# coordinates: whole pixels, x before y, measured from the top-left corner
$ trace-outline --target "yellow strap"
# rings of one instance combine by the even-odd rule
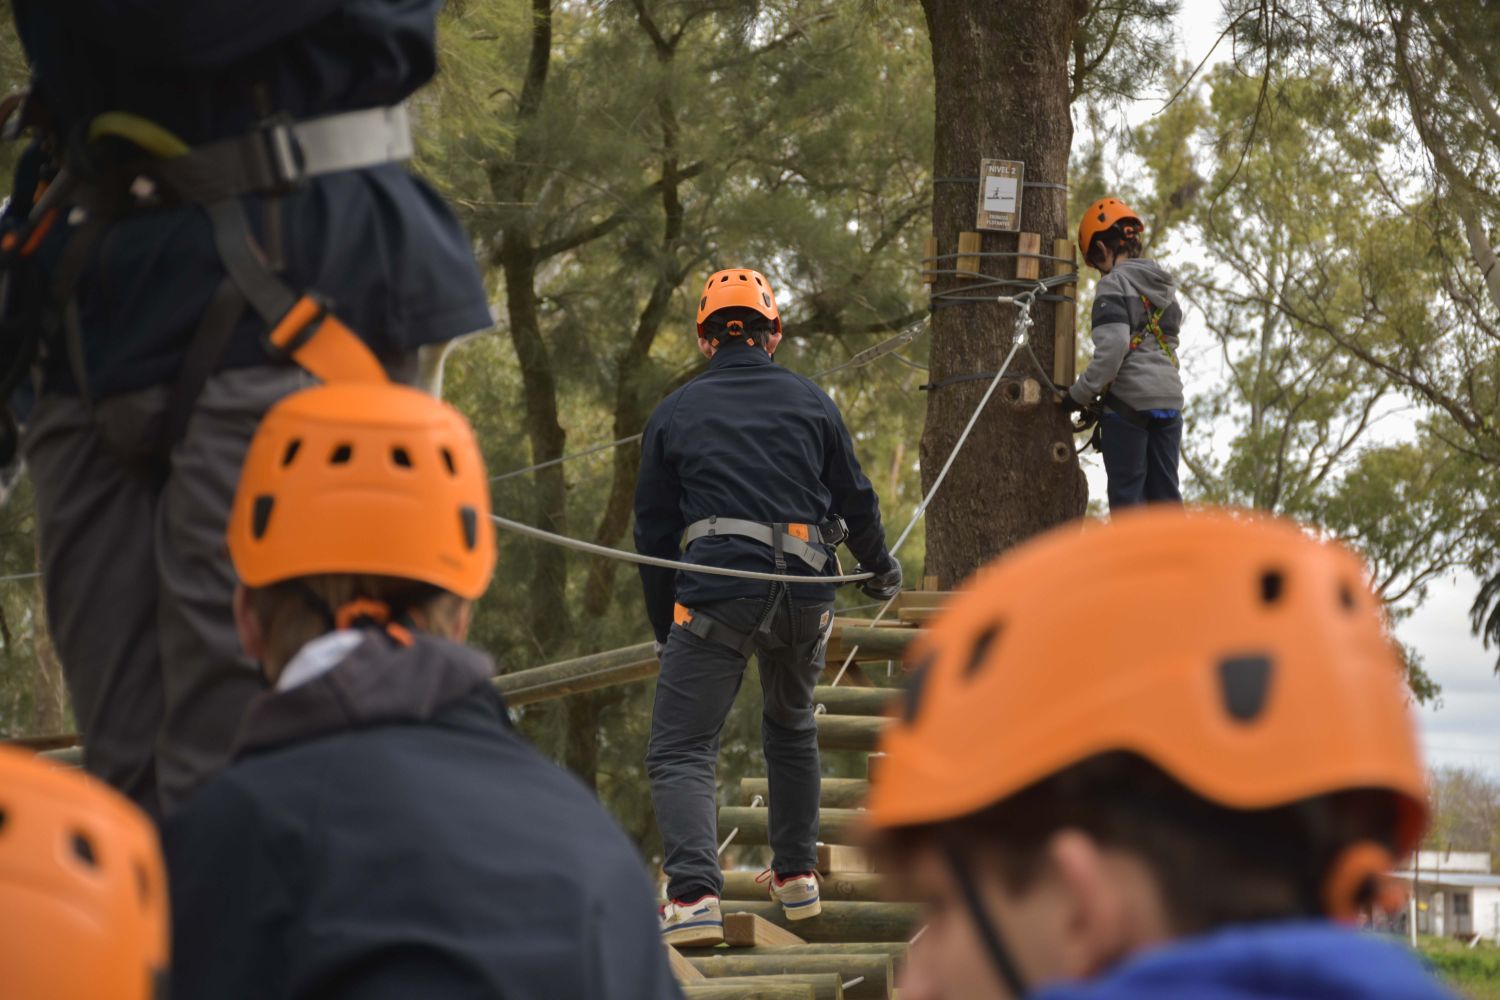
[[[95,117],[90,124],[87,138],[92,142],[102,137],[111,136],[128,140],[156,157],[167,159],[182,156],[190,152],[190,146],[168,130],[145,118],[130,113],[117,111],[104,113]]]

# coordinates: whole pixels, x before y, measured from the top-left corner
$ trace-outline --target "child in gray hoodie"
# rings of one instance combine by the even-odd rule
[[[1108,498],[1111,511],[1154,501],[1181,502],[1178,473],[1184,395],[1177,357],[1181,312],[1174,278],[1158,263],[1141,257],[1142,220],[1118,199],[1105,198],[1088,207],[1080,224],[1078,244],[1086,263],[1102,273],[1092,308],[1093,359],[1078,380],[1064,393],[1062,404],[1070,410],[1082,410],[1103,398],[1100,445],[1108,478]]]

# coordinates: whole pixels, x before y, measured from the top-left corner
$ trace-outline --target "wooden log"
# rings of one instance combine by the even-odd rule
[[[977,254],[981,252],[981,235],[977,232],[960,232],[958,238],[958,254]],[[961,277],[979,278],[983,276],[979,274],[981,257],[976,256],[959,256],[957,260],[955,269],[960,272],[965,272]]]
[[[1038,256],[1017,256],[1016,276],[1018,280],[1028,280],[1035,281],[1039,279],[1041,261]],[[1020,254],[1040,255],[1041,237],[1039,233],[1019,232],[1018,250]]]
[[[815,991],[811,985],[767,979],[751,987],[737,984],[727,984],[708,982],[684,983],[681,988],[685,1000],[815,1000]]]
[[[1071,385],[1075,379],[1076,357],[1076,304],[1072,300],[1056,303],[1054,314],[1054,352],[1052,381],[1057,385],[1065,388]],[[1075,249],[1072,242],[1063,237],[1054,241],[1053,255],[1067,260],[1054,262],[1054,274],[1065,274],[1073,272],[1076,267]],[[1058,294],[1076,300],[1077,284],[1069,284],[1053,290]]]
[[[844,989],[844,995],[850,1000],[887,1000],[894,985],[894,961],[891,955],[870,953],[833,955],[804,955],[791,950],[773,955],[716,954],[689,959],[696,973],[710,980],[732,977],[811,974],[835,974],[844,982],[863,981]]]
[[[495,686],[513,707],[654,677],[660,669],[651,642],[501,675],[494,679]]]
[[[880,733],[889,721],[885,718],[864,716],[839,716],[823,714],[817,716],[818,736],[818,745],[821,749],[872,751],[877,747]]]
[[[875,628],[847,626],[834,634],[846,656],[850,647],[858,645],[859,651],[856,655],[857,660],[880,659],[901,659],[910,643],[923,635],[922,630],[914,628]]]
[[[729,977],[707,979],[704,983],[694,985],[734,986],[746,991],[742,996],[759,996],[757,992],[766,984],[793,984],[811,989],[814,1000],[843,1000],[845,995],[842,988],[842,981],[837,973],[801,974]]]
[[[823,807],[842,808],[860,808],[868,795],[869,785],[868,780],[853,778],[823,778],[821,782],[821,796],[820,803]],[[740,787],[742,801],[748,804],[757,796],[761,797],[762,803],[769,801],[769,783],[767,778],[747,777],[741,779]]]
[[[952,591],[925,590],[903,591],[893,606],[898,610],[917,607],[941,607],[946,605],[953,595]]]
[[[887,877],[875,873],[842,871],[829,873],[823,877],[820,888],[823,899],[833,901],[878,902],[900,901],[891,896]],[[729,871],[724,873],[724,889],[721,898],[729,900],[757,901],[768,898],[767,883],[757,881],[759,873],[751,871]]]
[[[749,957],[753,956],[786,954],[797,955],[845,955],[876,954],[887,955],[896,959],[904,958],[910,945],[904,942],[853,942],[809,943],[793,946],[766,946],[737,950],[735,954]]]
[[[809,943],[867,941],[906,942],[916,933],[920,907],[911,903],[892,903],[831,901],[823,903],[823,912],[817,917],[795,922],[787,921],[780,903],[766,902],[735,902],[726,907],[726,911],[751,913],[792,931]]]
[[[720,840],[726,837],[730,830],[737,829],[736,844],[767,844],[769,809],[764,807],[736,806],[724,806],[719,809],[718,819]],[[820,810],[819,838],[825,843],[850,844],[862,818],[862,810],[835,808]]]
[[[819,685],[814,692],[814,705],[823,704],[830,715],[884,716],[903,693],[899,688],[852,688],[843,686],[847,679],[838,686]]]
[[[768,921],[756,914],[745,912],[737,906],[734,912],[724,912],[724,942],[731,947],[751,947],[775,945],[782,946],[792,946],[806,944],[805,940],[793,931]],[[782,909],[778,903],[778,913]]]
[[[863,849],[844,845],[818,844],[818,869],[825,877],[842,872],[857,872],[866,873],[874,871],[868,855]]]
[[[841,651],[832,648],[831,644],[820,680],[820,686],[832,686],[835,679],[838,679],[840,688],[873,688],[878,686],[865,672],[859,662],[852,662],[847,669],[843,670],[844,655],[834,656]],[[843,677],[839,678],[839,673],[842,669]]]
[[[933,270],[941,267],[943,262],[936,261],[938,244],[935,236],[927,239],[925,244],[922,277],[922,283],[926,285],[932,285],[937,277]]]
[[[695,981],[699,981],[705,978],[704,974],[695,967],[675,948],[670,945],[665,945],[670,968],[674,977],[679,984]]]
[[[905,625],[918,626],[924,626],[945,609],[941,606],[933,607],[913,607],[900,609],[897,615],[900,622]],[[1033,385],[1038,385],[1034,380],[1028,380]]]

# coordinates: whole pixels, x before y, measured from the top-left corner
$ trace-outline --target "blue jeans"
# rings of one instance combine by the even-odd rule
[[[1102,422],[1101,449],[1108,480],[1108,499],[1111,512],[1150,502],[1181,502],[1178,474],[1179,455],[1183,421],[1180,415],[1167,418],[1142,415],[1147,421],[1146,427],[1138,427],[1117,414],[1107,411]]]

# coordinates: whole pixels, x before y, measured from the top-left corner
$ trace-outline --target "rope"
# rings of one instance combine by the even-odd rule
[[[0,577],[0,583],[7,583],[39,578],[42,574],[39,572],[24,573]]]
[[[543,462],[490,477],[490,482],[494,483],[538,471],[637,441],[643,437],[643,432],[633,435]]]
[[[561,535],[491,513],[492,520],[502,527],[521,535],[589,554],[637,564],[689,572],[778,583],[823,584],[838,584],[860,582],[871,578],[875,574],[867,573],[826,576],[779,574],[694,564],[681,561],[639,554]]]
[[[986,406],[1001,382],[1019,350],[1028,345],[1030,328],[1033,324],[1030,306],[1047,284],[1040,280],[1031,292],[1012,297],[999,297],[1001,301],[1008,301],[1018,307],[1013,345],[970,417],[933,484],[921,501],[907,526],[891,550],[892,556],[899,552],[943,483]],[[854,645],[849,651],[832,684],[836,687],[853,662],[860,646]],[[886,602],[872,621],[871,627],[880,622],[896,599],[897,595]]]

